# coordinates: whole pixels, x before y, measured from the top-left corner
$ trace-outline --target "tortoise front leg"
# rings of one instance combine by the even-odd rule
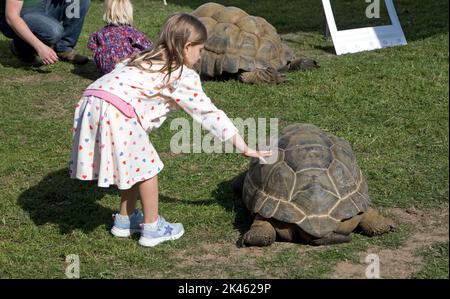
[[[247,246],[268,246],[275,242],[276,236],[276,232],[274,228],[271,223],[264,218],[258,215],[256,215],[254,220],[249,230],[244,234],[243,239],[243,243]]]
[[[373,208],[369,208],[368,211],[363,214],[360,222],[358,226],[361,230],[364,235],[371,236],[380,235],[386,233],[395,229],[395,224],[392,220],[385,217],[381,215]]]
[[[244,83],[254,84],[263,83],[278,84],[283,82],[286,80],[285,75],[285,74],[279,72],[275,69],[273,68],[269,68],[267,69],[260,69],[250,72],[244,72],[239,75],[239,80]]]

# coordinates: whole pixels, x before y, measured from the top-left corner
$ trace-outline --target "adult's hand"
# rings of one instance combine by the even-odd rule
[[[52,64],[58,61],[58,57],[54,50],[46,45],[44,44],[41,45],[36,48],[36,49],[38,56],[42,59],[43,63],[47,65]]]

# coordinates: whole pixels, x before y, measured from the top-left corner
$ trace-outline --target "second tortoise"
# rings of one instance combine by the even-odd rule
[[[228,7],[215,3],[210,2],[202,5],[192,12],[205,26],[208,34],[208,38],[202,53],[202,57],[195,67],[202,76],[213,77],[229,74],[237,75],[239,80],[245,83],[272,83],[276,84],[285,81],[285,72],[289,70],[310,70],[320,67],[316,61],[306,58],[297,58],[292,50],[282,42],[275,28],[262,17],[252,16],[241,9],[236,7]]]

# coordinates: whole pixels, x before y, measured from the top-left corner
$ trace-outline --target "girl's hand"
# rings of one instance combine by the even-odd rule
[[[265,157],[272,156],[273,153],[272,150],[266,151],[257,151],[252,149],[248,149],[242,154],[248,157],[251,157],[258,158],[263,161],[265,162],[264,156]]]
[[[238,149],[239,149],[241,153],[245,156],[250,157],[259,158],[260,162],[264,163],[262,164],[267,164],[266,158],[265,160],[264,157],[272,156],[273,155],[272,150],[264,151],[257,151],[250,148],[248,146],[240,135],[241,134],[235,134],[230,140],[233,145]]]

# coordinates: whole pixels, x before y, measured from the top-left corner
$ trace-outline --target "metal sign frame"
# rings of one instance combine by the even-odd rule
[[[344,30],[338,30],[336,24],[330,1],[331,0],[322,0],[329,31],[331,35],[335,49],[337,55],[367,51],[400,45],[406,45],[407,43],[392,0],[385,0],[386,7],[391,21],[391,25],[387,25],[372,27],[368,27]]]

